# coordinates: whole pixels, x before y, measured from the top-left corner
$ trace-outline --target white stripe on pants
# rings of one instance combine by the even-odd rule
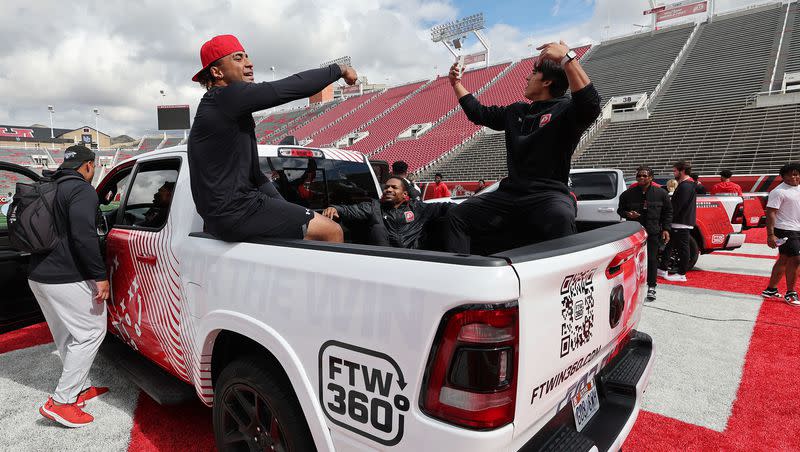
[[[53,395],[53,401],[60,403],[74,403],[82,390],[90,386],[88,379],[89,370],[106,333],[107,319],[105,302],[97,303],[93,299],[97,291],[96,282],[89,281],[61,284],[46,284],[28,280],[30,287],[40,306],[56,344],[63,367],[61,376]]]

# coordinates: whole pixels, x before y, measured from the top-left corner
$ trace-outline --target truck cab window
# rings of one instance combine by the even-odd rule
[[[315,210],[321,210],[333,204],[352,204],[375,199],[379,196],[369,166],[359,162],[320,158],[296,157],[261,157],[260,162],[260,169],[272,182],[280,194],[288,201]]]
[[[135,175],[124,207],[121,225],[154,230],[160,230],[166,224],[175,188],[180,165],[180,160],[168,160],[156,162],[146,162],[141,165]]]
[[[607,200],[616,198],[617,184],[617,173],[609,171],[607,172],[575,173],[570,174],[570,189],[575,195],[578,201],[591,200]]]

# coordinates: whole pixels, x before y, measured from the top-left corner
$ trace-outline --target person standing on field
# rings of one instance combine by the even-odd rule
[[[785,302],[791,306],[800,307],[800,299],[795,289],[797,274],[800,263],[800,163],[793,162],[783,166],[780,171],[783,182],[770,192],[768,199],[766,211],[767,215],[767,243],[770,248],[779,248],[779,257],[773,266],[768,286],[761,294],[766,298],[780,298],[781,294],[777,291],[777,286],[781,278],[786,277],[787,291],[784,297]]]
[[[647,274],[648,291],[646,301],[655,301],[656,295],[658,260],[658,253],[661,243],[667,244],[670,238],[669,231],[672,220],[672,209],[670,197],[664,188],[656,187],[653,181],[653,169],[646,166],[640,166],[636,171],[637,184],[629,188],[620,195],[619,202],[618,214],[629,221],[639,221],[648,233],[647,246],[648,259]]]
[[[96,223],[99,201],[95,190],[90,183],[95,173],[95,153],[81,144],[65,149],[63,162],[53,175],[53,179],[69,178],[58,183],[54,210],[57,230],[64,232],[54,249],[47,254],[31,254],[28,280],[30,287],[40,306],[54,340],[63,369],[54,392],[39,410],[41,415],[66,427],[81,427],[93,422],[93,416],[82,409],[88,400],[107,392],[108,388],[91,386],[88,375],[93,362],[106,333],[107,315],[105,302],[109,296],[109,283],[100,249]]]

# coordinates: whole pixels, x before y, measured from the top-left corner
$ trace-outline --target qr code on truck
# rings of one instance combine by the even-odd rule
[[[564,357],[591,340],[594,322],[594,293],[593,278],[596,268],[590,270],[565,277],[562,283],[560,292],[561,298],[561,311],[562,315],[560,357]]]

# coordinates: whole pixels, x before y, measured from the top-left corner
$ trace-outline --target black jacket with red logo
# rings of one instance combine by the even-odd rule
[[[459,101],[466,115],[473,123],[505,132],[508,176],[501,181],[500,188],[524,192],[540,189],[554,189],[568,194],[567,185],[572,155],[584,131],[594,122],[601,112],[600,96],[591,83],[582,89],[572,93],[571,97],[564,96],[548,100],[529,103],[519,102],[506,106],[484,106],[471,94],[461,97]]]
[[[433,203],[427,204],[420,201],[408,201],[395,208],[392,204],[382,203],[376,200],[372,200],[352,205],[337,205],[333,206],[337,211],[342,222],[346,224],[350,222],[358,222],[379,227],[371,235],[371,244],[401,248],[418,249],[425,238],[425,228],[432,221],[445,216],[454,203]]]

